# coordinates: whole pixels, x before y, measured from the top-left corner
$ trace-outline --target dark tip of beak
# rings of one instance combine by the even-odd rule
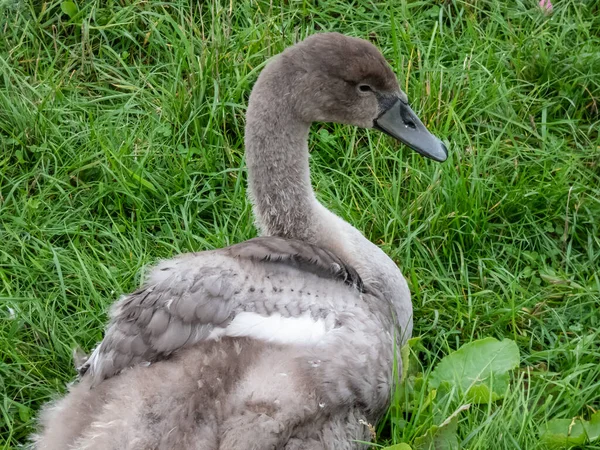
[[[397,99],[391,106],[385,105],[388,108],[374,121],[374,127],[397,139],[422,155],[437,161],[442,162],[446,160],[448,155],[448,150],[444,143],[434,135],[430,133],[407,103],[403,102],[401,99]]]

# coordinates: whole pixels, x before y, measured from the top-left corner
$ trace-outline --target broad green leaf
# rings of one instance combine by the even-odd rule
[[[593,442],[597,440],[600,436],[600,411],[599,411],[592,415],[589,422],[583,421],[583,425],[589,442]]]
[[[501,398],[500,394],[498,392],[503,393],[505,392],[509,382],[507,373],[506,376],[499,379],[497,378],[494,379],[494,387],[497,392],[492,391],[484,384],[480,384],[472,386],[467,392],[467,398],[475,403],[487,403],[491,401],[493,402]]]
[[[437,390],[433,389],[431,389],[428,393],[422,404],[420,408],[422,412],[423,411],[434,401],[437,395]]]
[[[77,15],[78,9],[77,5],[72,1],[63,1],[61,4],[61,8],[62,12],[68,15],[71,19]]]
[[[405,381],[407,377],[409,367],[409,363],[410,349],[408,341],[402,348],[401,351],[402,371],[401,378],[401,382],[405,382]]]
[[[600,411],[591,416],[590,421],[583,420],[579,418],[567,419],[552,419],[542,429],[540,437],[542,442],[551,448],[568,448],[583,445],[587,442],[591,443],[597,440],[600,436]]]
[[[458,417],[462,412],[468,410],[472,404],[464,404],[457,409],[439,426],[435,425],[429,428],[425,435],[418,437],[415,441],[416,450],[446,450],[457,449],[459,446],[457,434],[458,422]]]
[[[548,422],[541,434],[541,441],[548,446],[552,448],[569,448],[578,445],[584,444],[586,440],[584,428],[579,420],[563,419],[553,419]]]
[[[23,423],[27,423],[30,419],[32,416],[32,410],[28,407],[24,405],[17,403],[19,418]]]
[[[405,443],[399,443],[401,444],[396,444],[391,446],[385,447],[382,449],[380,450],[412,450],[411,446]]]
[[[411,364],[411,356],[411,350],[416,353],[415,347],[420,343],[421,337],[415,337],[408,340],[401,350],[402,370],[401,382],[405,381],[408,375],[410,370],[414,364]]]
[[[404,381],[397,386],[391,408],[399,414],[401,411],[412,410],[415,406],[415,402],[416,398],[420,405],[420,402],[422,395],[427,395],[422,392],[426,387],[422,377],[416,377],[410,374]],[[429,392],[428,397],[432,394],[428,391],[425,392]]]
[[[457,427],[458,417],[453,417],[450,421],[441,426],[434,425],[428,429],[424,435],[415,439],[414,446],[416,450],[451,450],[458,449]]]
[[[448,390],[453,387],[457,387],[459,391],[466,395],[469,400],[476,403],[487,403],[495,401],[503,397],[509,385],[509,371],[517,367],[519,363],[519,351],[515,342],[509,339],[499,341],[493,338],[486,338],[463,345],[459,350],[445,356],[429,376],[429,384],[431,388],[441,388]]]

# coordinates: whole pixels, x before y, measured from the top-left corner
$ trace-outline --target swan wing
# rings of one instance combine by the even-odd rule
[[[327,312],[302,293],[302,287],[332,286],[338,290],[342,285],[349,295],[355,295],[364,289],[358,273],[331,252],[305,242],[274,237],[260,237],[219,250],[187,254],[159,263],[153,270],[143,287],[117,301],[111,309],[109,322],[104,338],[79,370],[81,375],[91,376],[94,385],[129,367],[142,363],[151,363],[164,358],[184,347],[221,336],[242,336],[241,325],[259,330],[257,337],[268,339],[268,327],[264,319],[279,319],[278,327],[287,327],[281,320],[287,317],[306,319],[306,314],[324,318]],[[308,324],[295,321],[300,331]],[[298,286],[295,296],[290,286]]]

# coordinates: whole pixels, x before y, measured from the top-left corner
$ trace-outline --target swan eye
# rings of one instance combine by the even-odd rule
[[[363,93],[372,91],[372,87],[367,84],[361,84],[359,85],[358,86],[358,90]]]

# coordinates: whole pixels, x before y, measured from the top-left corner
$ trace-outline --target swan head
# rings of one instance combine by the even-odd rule
[[[294,111],[304,122],[333,122],[380,130],[404,143],[421,154],[437,161],[444,161],[447,157],[447,150],[442,141],[430,133],[410,107],[407,96],[400,88],[396,76],[379,50],[372,44],[364,40],[335,33],[323,33],[313,35],[281,53],[279,71],[283,70],[289,92],[281,93],[293,100]]]

